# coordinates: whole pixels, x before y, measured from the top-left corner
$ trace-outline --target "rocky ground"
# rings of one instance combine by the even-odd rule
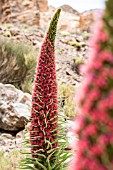
[[[73,85],[74,85],[78,82],[80,82],[81,77],[79,73],[79,65],[83,63],[84,63],[84,59],[88,56],[85,55],[88,47],[87,44],[87,40],[90,34],[87,32],[81,32],[81,31],[75,34],[73,34],[67,31],[63,31],[59,30],[57,34],[56,41],[56,61],[57,77],[59,82],[59,79],[61,83],[65,83],[68,82]],[[0,25],[0,35],[2,35],[8,39],[11,39],[15,41],[20,41],[34,46],[39,50],[44,37],[45,32],[44,28],[40,26],[34,26],[26,28],[21,28],[10,25],[11,28],[7,28],[6,26]]]

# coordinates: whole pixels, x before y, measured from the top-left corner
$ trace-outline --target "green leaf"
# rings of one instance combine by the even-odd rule
[[[44,169],[42,170],[47,170],[47,168],[43,165],[37,160],[36,159],[36,164],[38,165],[42,168]]]

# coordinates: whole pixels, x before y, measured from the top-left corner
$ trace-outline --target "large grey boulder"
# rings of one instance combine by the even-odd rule
[[[30,116],[31,100],[31,95],[27,93],[23,93],[22,91],[17,89],[12,85],[8,84],[4,84],[0,83],[0,129],[11,131],[16,131],[20,130],[25,127],[25,123],[26,119]]]

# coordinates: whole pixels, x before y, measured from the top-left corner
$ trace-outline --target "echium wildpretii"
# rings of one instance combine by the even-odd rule
[[[35,84],[33,93],[32,98],[32,104],[30,128],[30,137],[24,139],[25,146],[25,149],[27,146],[27,148],[24,153],[26,155],[24,160],[22,158],[20,165],[20,169],[33,170],[64,170],[67,166],[68,161],[69,163],[69,158],[71,153],[68,147],[67,137],[65,132],[66,128],[64,129],[63,123],[66,123],[62,116],[63,115],[58,114],[57,88],[56,75],[54,50],[55,52],[54,46],[55,38],[56,34],[57,24],[61,10],[62,9],[58,9],[53,18],[50,24],[50,26],[46,36],[42,45],[40,54],[37,67],[35,79]]]
[[[106,3],[106,9],[102,20],[99,22],[97,27],[94,27],[94,31],[96,34],[92,37],[90,42],[92,45],[93,50],[90,54],[89,52],[90,62],[84,67],[85,75],[86,76],[83,82],[82,81],[82,86],[80,90],[81,96],[80,94],[79,103],[81,108],[80,110],[80,114],[75,122],[76,127],[74,132],[79,134],[79,140],[77,145],[75,149],[77,149],[76,156],[74,160],[70,169],[75,170],[113,170],[113,24],[110,23],[113,19],[113,9],[112,0],[108,0]]]
[[[55,148],[57,147],[58,143],[57,137],[58,119],[58,111],[57,90],[56,73],[55,66],[54,43],[56,34],[57,24],[61,9],[58,9],[53,18],[50,24],[50,26],[44,41],[42,45],[38,63],[37,70],[36,69],[35,84],[34,89],[32,97],[32,109],[31,116],[30,137],[31,148],[32,158],[36,158],[38,163],[36,163],[35,167],[39,169],[43,169],[43,166],[47,168],[48,169],[49,164],[52,164],[54,160]],[[49,162],[49,163],[47,161],[48,158]]]

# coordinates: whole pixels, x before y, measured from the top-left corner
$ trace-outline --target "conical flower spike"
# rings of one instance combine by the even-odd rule
[[[31,119],[30,136],[30,140],[32,148],[31,150],[33,159],[34,158],[36,158],[42,159],[41,163],[43,163],[43,159],[46,160],[46,159],[50,154],[52,149],[56,148],[58,144],[56,138],[57,138],[58,118],[58,111],[57,90],[56,74],[55,65],[54,44],[56,34],[57,24],[61,9],[58,9],[53,18],[50,24],[50,26],[42,46],[37,67],[35,79],[35,84],[33,93],[32,98],[32,108]],[[41,154],[45,155],[41,158]]]
[[[80,90],[80,94],[79,103],[81,107],[81,112],[78,119],[74,122],[79,127],[75,129],[75,133],[79,133],[79,139],[78,144],[75,149],[77,149],[76,156],[72,165],[71,170],[113,170],[113,21],[113,9],[112,0],[106,0],[106,9],[104,15],[104,19],[99,22],[97,28],[95,26],[94,29],[95,34],[90,42],[93,46],[92,50],[91,55],[89,55],[90,59],[89,63],[85,66],[84,65],[85,71],[85,78],[83,83],[82,81],[82,86]]]

